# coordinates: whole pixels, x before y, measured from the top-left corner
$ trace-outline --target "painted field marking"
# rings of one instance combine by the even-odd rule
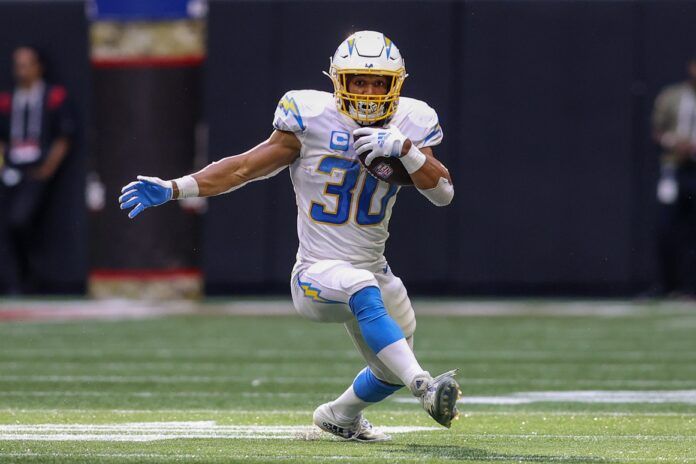
[[[136,397],[144,398],[167,397],[198,398],[221,397],[232,397],[232,393],[228,392],[192,391],[175,392],[163,391],[110,392],[106,391],[82,391],[64,390],[34,391],[30,390],[22,391],[0,391],[0,396],[7,396],[14,397],[18,396],[45,397]],[[323,397],[333,395],[330,393],[326,393],[318,394],[310,392],[303,393],[295,392],[238,392],[233,395],[249,398],[303,398],[311,396]]]
[[[202,460],[206,462],[210,459],[203,455],[151,453],[125,453],[121,452],[107,453],[96,453],[86,452],[82,453],[54,452],[40,453],[28,451],[29,452],[12,452],[6,453],[0,452],[0,457],[15,458],[25,457],[68,458],[111,458],[140,460],[145,459],[163,459],[172,462],[187,460],[186,462]],[[392,462],[396,459],[408,461],[414,460],[413,454],[383,453],[372,453],[368,456],[322,455],[298,455],[282,454],[282,460],[312,461],[368,461],[372,462],[380,460],[387,462]],[[538,462],[541,457],[545,462],[563,462],[578,463],[578,456],[541,456],[537,455],[529,456],[520,454],[516,455],[495,457],[486,457],[486,461],[497,461]],[[609,462],[648,462],[652,463],[662,461],[658,458],[644,458],[640,457],[628,458],[606,458],[599,456],[583,457],[583,462],[596,462],[600,463]],[[281,460],[279,456],[272,457],[266,456],[238,455],[231,455],[236,461],[267,462],[271,460]],[[678,462],[687,463],[696,462],[696,458],[689,457],[685,458],[678,458]]]
[[[214,414],[218,415],[243,414],[249,415],[270,414],[299,415],[311,415],[314,410],[290,409],[170,409],[101,409],[97,410],[93,409],[71,408],[60,409],[52,408],[34,408],[30,409],[22,408],[5,408],[0,410],[0,414],[4,413],[15,414],[28,413],[35,414],[39,413],[44,414],[56,414],[60,415],[69,414],[88,414],[93,415],[98,412],[102,413],[122,415],[163,414],[182,414],[186,415],[195,414]],[[390,411],[388,415],[400,414],[404,414],[408,411]]]
[[[519,392],[505,395],[487,396],[463,396],[460,402],[466,404],[515,405],[542,402],[599,403],[673,403],[696,404],[696,390],[589,390],[577,391],[553,391]],[[14,390],[12,391],[0,391],[0,396],[59,397],[138,397],[142,398],[165,397],[199,398],[231,396],[229,392],[207,391],[184,391],[180,392],[158,391],[116,392],[87,390],[80,391],[68,390],[48,390],[44,391],[30,390]],[[247,392],[237,392],[235,395],[250,398],[303,398],[311,396],[323,397],[331,393],[318,394],[309,392],[304,393],[296,392]],[[397,397],[391,401],[402,403],[418,403],[417,398]]]
[[[170,384],[185,383],[213,383],[234,382],[248,383],[252,386],[256,387],[266,384],[325,384],[332,385],[349,383],[349,377],[312,377],[308,376],[300,377],[261,377],[220,375],[216,376],[206,375],[51,375],[40,375],[29,374],[25,375],[0,375],[0,383],[32,382],[37,383],[162,383]],[[658,387],[662,386],[685,387],[696,387],[696,379],[691,380],[611,379],[572,379],[566,380],[556,379],[466,378],[463,383],[467,385],[517,385],[522,384],[544,386],[586,385],[594,386],[633,387]]]
[[[554,391],[520,392],[505,395],[489,396],[463,396],[458,402],[465,404],[515,405],[542,402],[595,403],[673,403],[696,404],[696,390],[656,390],[650,391],[628,390],[617,391],[605,390],[582,390],[580,391]],[[396,398],[392,401],[404,403],[418,403],[418,398]]]
[[[269,358],[316,357],[332,359],[338,357],[359,357],[359,353],[352,349],[345,350],[329,349],[319,351],[315,349],[275,349],[259,348],[251,352],[247,349],[236,348],[224,344],[194,347],[172,347],[142,346],[134,349],[131,345],[108,345],[86,351],[81,347],[64,346],[22,347],[3,347],[2,354],[10,358],[20,356],[53,357],[63,355],[71,356],[77,354],[87,357],[100,357],[112,354],[132,355],[140,357],[145,355],[157,358],[183,357],[185,362],[187,358],[196,359],[199,355],[222,354],[230,357]],[[681,349],[639,350],[629,349],[617,349],[610,347],[602,347],[595,344],[583,345],[575,344],[572,349],[503,349],[483,350],[462,346],[457,348],[462,353],[455,353],[451,350],[417,349],[417,355],[437,357],[448,356],[460,359],[501,358],[516,361],[521,359],[545,361],[562,359],[571,356],[582,359],[593,358],[603,359],[608,356],[620,360],[643,361],[647,359],[692,360],[696,359],[696,353],[685,351],[688,347]],[[147,362],[167,362],[158,359]]]
[[[0,302],[0,321],[27,322],[59,322],[75,320],[112,320],[144,319],[189,314],[254,316],[259,315],[291,316],[296,314],[289,299],[276,300],[241,300],[219,303],[197,304],[189,301],[155,302],[132,300],[110,300],[94,301],[74,300],[49,302],[45,301],[8,300]],[[672,302],[660,305],[642,305],[629,302],[602,301],[580,302],[554,301],[537,302],[465,301],[439,301],[424,299],[416,299],[415,303],[420,315],[437,315],[483,317],[510,316],[569,317],[648,317],[656,314],[689,316],[693,314],[693,305]]]
[[[26,451],[22,452],[0,452],[0,457],[13,458],[31,457],[42,458],[82,458],[86,457],[93,458],[130,459],[168,459],[172,460],[193,459],[202,459],[200,455],[187,454],[141,453],[136,452],[132,453],[115,452],[113,453],[95,453],[88,451],[82,453],[58,452],[39,452]]]
[[[459,433],[460,436],[481,439],[534,439],[538,438],[547,439],[556,439],[584,441],[616,440],[620,439],[646,441],[689,441],[696,440],[696,436],[692,435],[657,435],[629,434],[625,435],[617,434],[585,435],[561,434],[542,434],[538,433],[522,434],[503,434],[493,433],[489,434],[481,433]]]
[[[188,422],[160,422],[105,424],[72,424],[0,425],[0,441],[100,441],[145,442],[174,439],[198,439],[203,438],[226,439],[304,439],[315,435],[319,430],[313,426],[290,426],[286,425],[270,426],[248,425],[219,425],[214,421],[192,421]],[[439,427],[422,427],[393,426],[379,428],[387,433],[397,434],[443,430]]]
[[[546,391],[518,392],[504,395],[488,396],[463,396],[459,401],[464,404],[505,405],[514,405],[546,402],[631,404],[636,403],[671,403],[696,404],[696,390],[579,390],[575,391]],[[0,391],[0,397],[120,397],[152,398],[161,397],[202,398],[231,396],[229,392],[211,391],[139,391],[119,392],[84,390],[12,390],[10,391]],[[238,396],[249,398],[305,398],[310,396],[325,397],[331,393],[291,392],[254,392],[244,391],[235,394]],[[391,400],[400,403],[417,403],[418,399],[407,397],[398,397]]]
[[[93,415],[97,413],[124,415],[163,414],[179,414],[183,415],[200,414],[222,415],[227,416],[234,414],[250,415],[269,414],[276,414],[310,416],[314,409],[178,409],[167,408],[159,409],[99,409],[63,408],[59,409],[53,408],[0,408],[0,414],[10,414],[14,423],[18,414],[55,414],[59,415],[72,414],[86,414]],[[512,416],[571,417],[616,417],[639,418],[664,417],[695,418],[696,413],[692,412],[628,412],[606,411],[576,411],[572,410],[564,411],[521,411],[502,410],[500,411],[480,411],[463,413],[463,417],[492,416]],[[414,410],[386,410],[384,411],[375,411],[375,413],[391,416],[414,416]]]

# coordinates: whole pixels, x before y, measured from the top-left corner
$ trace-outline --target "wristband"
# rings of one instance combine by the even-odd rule
[[[193,197],[197,197],[199,194],[199,188],[197,182],[191,175],[188,175],[183,177],[175,179],[171,182],[176,183],[178,190],[178,195],[176,199],[181,199]]]
[[[399,158],[408,173],[411,174],[415,172],[421,168],[426,161],[426,156],[412,143],[410,148],[406,154]]]

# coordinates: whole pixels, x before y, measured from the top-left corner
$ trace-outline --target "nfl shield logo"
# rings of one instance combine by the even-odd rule
[[[381,179],[387,179],[393,174],[393,170],[390,166],[385,163],[382,162],[376,167],[375,172],[377,176]]]

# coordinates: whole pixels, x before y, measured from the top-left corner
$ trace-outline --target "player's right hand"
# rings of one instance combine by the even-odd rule
[[[172,181],[165,181],[157,177],[137,176],[138,180],[130,183],[122,188],[122,194],[119,198],[120,208],[124,209],[133,208],[127,215],[132,219],[148,207],[158,206],[172,199],[173,195]]]

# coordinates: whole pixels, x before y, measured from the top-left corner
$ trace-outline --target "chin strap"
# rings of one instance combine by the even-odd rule
[[[451,203],[454,195],[454,186],[446,179],[441,176],[436,187],[429,189],[418,189],[418,191],[432,202],[435,206],[445,206]]]

